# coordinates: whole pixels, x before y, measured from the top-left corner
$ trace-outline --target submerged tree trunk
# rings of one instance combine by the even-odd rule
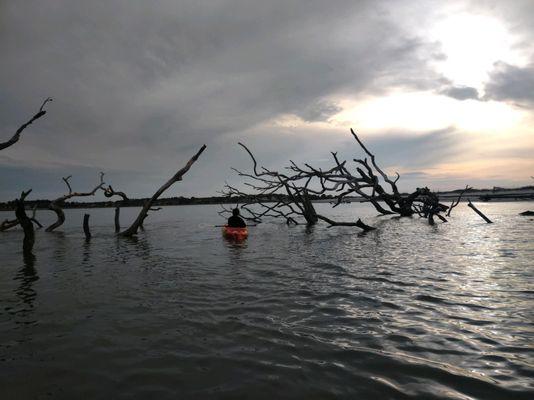
[[[465,192],[471,188],[467,185],[466,185],[465,189],[462,190],[459,195],[457,199],[452,201],[447,213],[447,217],[450,217],[452,211],[460,202]]]
[[[31,189],[26,192],[22,192],[21,197],[15,201],[16,205],[16,209],[15,213],[18,220],[24,232],[23,249],[24,254],[31,254],[35,240],[33,224],[31,220],[27,215],[25,211],[24,205],[24,201],[27,196],[31,191]]]
[[[492,223],[492,221],[479,210],[476,207],[470,200],[468,203],[468,206],[472,209],[482,218],[488,223]]]
[[[10,220],[5,219],[1,224],[0,222],[0,231],[5,231],[10,229],[19,225],[19,223],[18,219]],[[42,224],[36,219],[36,214],[37,206],[36,204],[32,210],[32,215],[33,216],[29,217],[32,222],[40,228],[42,228]]]
[[[90,215],[88,214],[84,214],[83,224],[83,228],[86,240],[90,240],[91,239],[91,235],[89,225],[89,221]]]
[[[120,206],[117,205],[115,208],[114,221],[115,227],[115,231],[116,233],[120,232]]]
[[[318,219],[322,220],[326,222],[331,226],[353,226],[358,227],[366,232],[369,231],[377,229],[364,223],[359,219],[355,222],[338,222],[330,219],[321,215],[317,215]]]
[[[63,209],[55,202],[51,202],[48,206],[49,210],[53,211],[55,212],[57,217],[56,221],[45,229],[45,232],[51,232],[55,229],[63,224],[65,220],[65,215]]]
[[[165,191],[176,182],[182,180],[183,175],[188,172],[190,168],[199,157],[206,148],[206,145],[203,145],[200,149],[188,162],[185,166],[181,169],[161,187],[154,194],[144,205],[141,211],[136,219],[131,226],[120,234],[121,236],[130,237],[137,233],[153,204],[159,197]]]

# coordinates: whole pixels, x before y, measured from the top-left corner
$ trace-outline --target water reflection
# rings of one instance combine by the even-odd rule
[[[25,252],[23,255],[23,265],[16,274],[14,280],[19,281],[19,285],[15,289],[15,296],[23,303],[23,307],[16,310],[14,313],[20,316],[25,317],[34,310],[34,304],[37,294],[33,287],[34,283],[39,280],[35,266],[36,258],[31,252]]]
[[[54,259],[62,263],[65,260],[66,254],[71,244],[68,236],[62,231],[53,231],[51,232],[47,232],[46,235],[49,235],[51,244],[53,247],[54,255]]]

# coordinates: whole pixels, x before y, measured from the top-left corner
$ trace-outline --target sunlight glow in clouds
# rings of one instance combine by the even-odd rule
[[[436,68],[456,84],[474,87],[480,90],[495,62],[504,61],[513,64],[518,64],[524,62],[520,54],[513,49],[514,38],[506,29],[502,22],[494,18],[482,16],[465,14],[450,17],[436,24],[429,34],[431,39],[441,43],[442,51],[446,59],[436,63]]]
[[[428,92],[414,92],[408,93],[398,92],[382,97],[373,98],[362,102],[348,101],[342,102],[343,111],[334,117],[334,121],[340,124],[357,126],[359,130],[375,131],[383,129],[403,129],[422,132],[454,126],[460,129],[471,131],[478,131],[482,130],[493,133],[513,128],[523,119],[523,112],[515,109],[505,103],[491,102],[482,102],[474,100],[460,101],[447,97]]]

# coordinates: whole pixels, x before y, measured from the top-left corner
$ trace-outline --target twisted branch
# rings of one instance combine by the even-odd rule
[[[65,215],[62,208],[65,201],[71,198],[76,197],[84,197],[91,196],[95,195],[96,191],[103,188],[104,184],[105,184],[103,180],[104,174],[103,172],[100,172],[100,182],[91,191],[87,192],[73,192],[72,188],[70,184],[71,175],[62,178],[68,189],[68,193],[52,201],[48,205],[48,209],[55,212],[57,217],[56,221],[45,229],[46,232],[51,232],[55,229],[63,224],[65,220]]]
[[[7,141],[0,144],[0,150],[2,150],[13,145],[14,144],[19,141],[21,133],[25,129],[35,121],[45,115],[47,111],[44,108],[47,102],[51,102],[53,98],[47,97],[43,102],[37,113],[28,121],[19,127],[13,136]]]

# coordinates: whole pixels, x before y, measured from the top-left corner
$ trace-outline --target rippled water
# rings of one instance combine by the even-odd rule
[[[226,242],[213,224],[221,222],[212,206],[168,207],[148,218],[145,232],[132,241],[113,236],[113,209],[90,210],[93,239],[86,243],[81,230],[82,210],[67,210],[67,224],[57,233],[38,232],[34,261],[22,258],[20,231],[0,233],[0,399],[112,399],[238,398],[495,399],[534,399],[534,220],[517,214],[532,207],[533,203],[492,203],[479,205],[496,223],[488,225],[463,204],[457,208],[449,223],[430,227],[421,219],[378,218],[366,205],[351,204],[327,213],[345,219],[359,215],[379,230],[362,235],[352,228],[300,227],[266,224],[250,228],[249,240],[241,244]],[[130,222],[136,210],[124,209],[121,220]],[[52,217],[42,210],[43,223]]]

